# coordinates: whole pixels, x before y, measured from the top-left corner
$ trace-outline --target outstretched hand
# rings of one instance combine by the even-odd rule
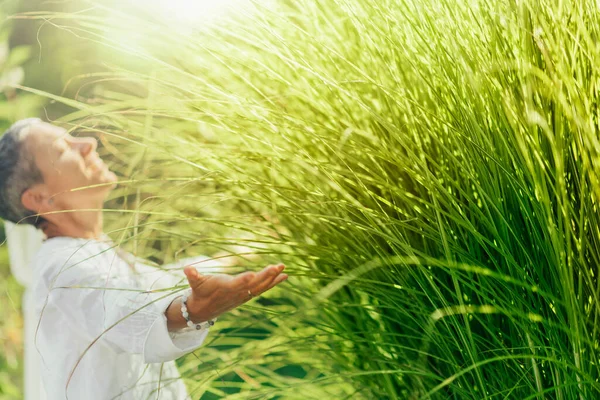
[[[188,298],[187,305],[190,320],[197,322],[207,321],[243,304],[252,298],[258,296],[287,279],[288,275],[281,272],[286,268],[283,264],[267,266],[259,272],[246,272],[236,275],[215,274],[207,275],[200,274],[194,266],[185,266],[184,272],[188,280],[192,293]]]

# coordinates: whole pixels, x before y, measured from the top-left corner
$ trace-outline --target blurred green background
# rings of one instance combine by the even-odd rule
[[[31,63],[33,48],[27,28],[23,27],[18,31],[14,30],[15,25],[13,21],[8,21],[8,16],[14,14],[26,3],[33,2],[9,1],[2,1],[0,5],[0,15],[3,21],[0,31],[0,66],[1,70],[0,87],[2,91],[2,99],[0,103],[0,129],[4,130],[18,119],[40,115],[45,100],[38,97],[18,94],[10,85],[23,83],[25,65]],[[23,399],[23,319],[21,306],[24,289],[11,274],[5,235],[4,224],[1,224],[0,235],[0,274],[1,278],[0,283],[1,290],[0,303],[1,316],[0,321],[0,343],[2,347],[0,354],[0,400]],[[37,77],[45,75],[43,69],[38,67]],[[29,73],[30,77],[35,74]]]
[[[0,246],[0,268],[1,284],[0,282],[2,296],[0,297],[2,316],[0,323],[0,342],[2,345],[2,350],[0,354],[0,399],[22,399],[23,369],[23,339],[22,334],[23,320],[21,310],[21,305],[23,289],[11,274],[8,260],[7,245]],[[5,241],[4,228],[2,225],[2,234],[0,234],[3,242]]]

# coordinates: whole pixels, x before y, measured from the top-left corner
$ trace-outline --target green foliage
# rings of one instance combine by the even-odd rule
[[[208,347],[185,359],[181,367],[196,398],[528,398],[587,399],[599,397],[598,337],[599,183],[598,174],[598,15],[594,2],[508,1],[455,3],[442,0],[361,1],[302,0],[266,5],[190,31],[176,29],[103,8],[104,23],[95,10],[71,18],[54,15],[56,23],[94,40],[107,28],[125,39],[131,26],[137,33],[135,52],[126,42],[107,42],[113,50],[144,63],[144,71],[113,59],[112,71],[99,76],[93,98],[83,103],[46,94],[81,111],[61,118],[66,126],[98,132],[119,174],[131,180],[114,192],[107,215],[109,230],[129,244],[134,252],[161,261],[190,252],[234,251],[237,244],[263,255],[256,263],[285,259],[292,275],[287,286],[253,306],[231,313]]]

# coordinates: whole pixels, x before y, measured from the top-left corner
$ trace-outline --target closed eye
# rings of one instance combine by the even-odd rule
[[[57,146],[56,144],[57,150],[59,155],[61,155],[71,148],[70,147],[66,141],[64,140],[60,141],[57,141]]]

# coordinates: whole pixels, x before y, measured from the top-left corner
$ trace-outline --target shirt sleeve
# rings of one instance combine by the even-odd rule
[[[197,330],[189,327],[173,332],[168,332],[167,321],[165,312],[171,302],[181,294],[159,301],[159,308],[165,310],[152,326],[145,345],[145,352],[149,350],[145,357],[146,362],[160,362],[165,354],[174,354],[180,352],[183,356],[201,345],[208,335],[208,329]],[[137,263],[136,268],[150,287],[154,289],[186,284],[187,279],[182,269],[187,265],[193,265],[203,274],[221,271],[222,265],[206,256],[197,256],[182,259],[174,263],[158,267],[149,266],[143,263]],[[166,340],[167,335],[171,340]]]
[[[182,294],[178,290],[161,290],[187,281],[175,278],[157,268],[155,272],[162,284],[149,287],[146,280],[137,278],[132,274],[127,273],[129,266],[118,265],[122,262],[118,257],[96,256],[83,253],[51,257],[47,265],[45,280],[48,284],[48,295],[44,307],[56,308],[64,315],[73,328],[80,331],[89,338],[92,345],[98,342],[105,344],[117,352],[125,352],[142,355],[145,363],[166,362],[180,357],[201,346],[208,334],[207,328],[192,332],[186,330],[179,335],[170,335],[167,328],[166,309],[175,298]]]
[[[178,358],[188,353],[201,346],[209,332],[209,328],[204,328],[197,330],[194,328],[185,328],[179,331],[169,333],[167,323],[167,318],[165,312],[169,305],[178,296],[170,296],[158,302],[158,308],[162,311],[154,321],[150,328],[143,347],[144,362],[149,363],[155,363],[162,362]]]

